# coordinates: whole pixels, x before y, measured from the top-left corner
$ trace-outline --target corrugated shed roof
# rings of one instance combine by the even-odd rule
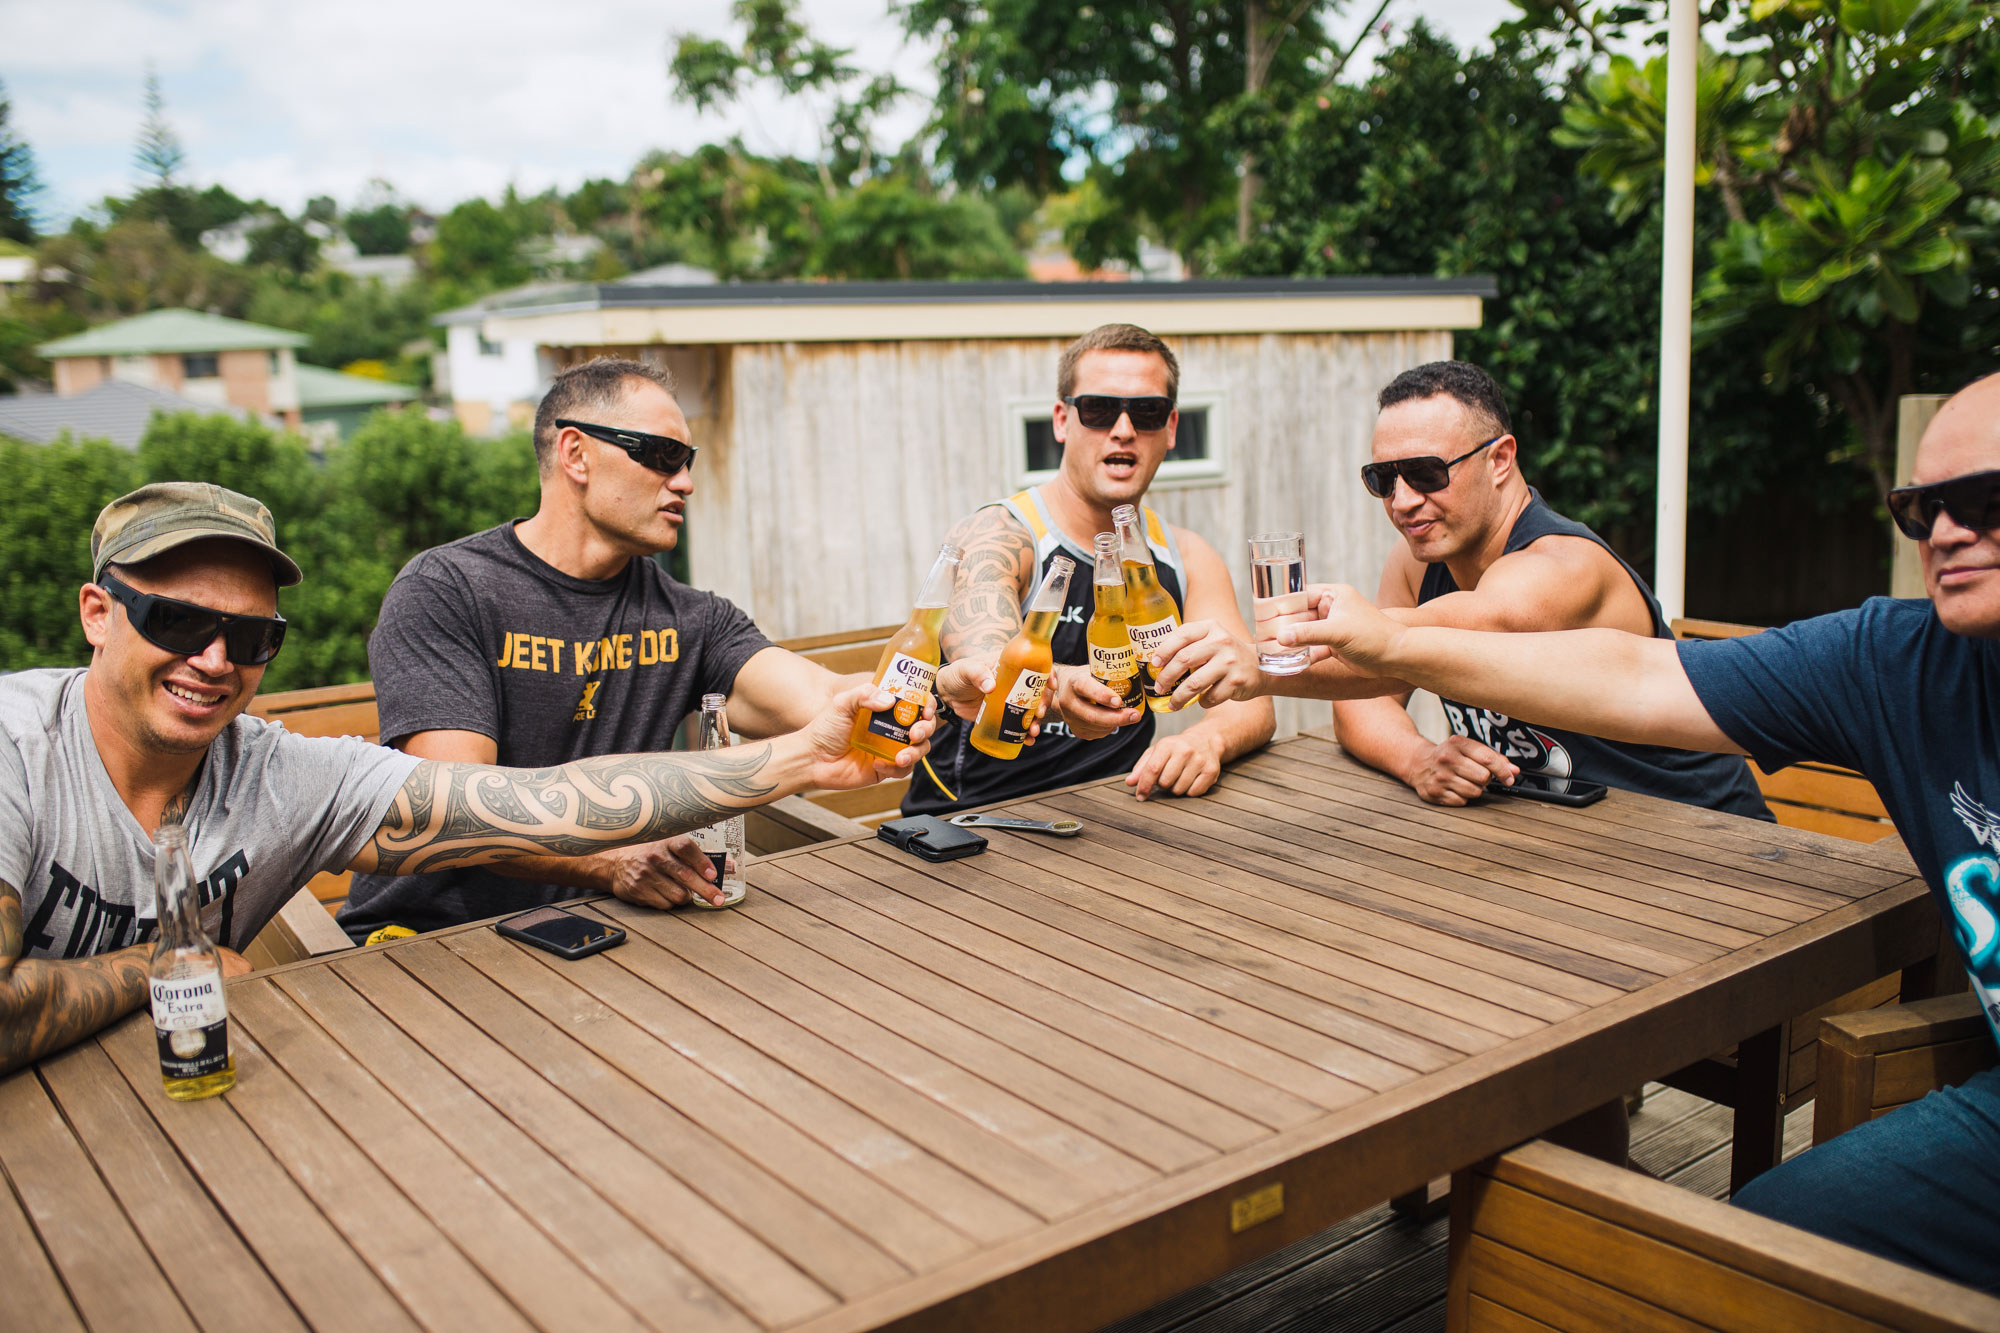
[[[379,404],[412,400],[418,396],[418,391],[409,386],[308,365],[302,363],[295,366],[301,408],[305,410]]]
[[[79,438],[105,438],[127,449],[135,449],[155,413],[197,412],[207,414],[222,413],[247,420],[253,415],[240,408],[199,403],[150,387],[108,380],[80,394],[64,396],[50,394],[0,395],[0,433],[33,443],[51,443],[66,431]]]
[[[204,353],[244,349],[301,348],[310,340],[302,334],[187,309],[163,309],[104,325],[41,345],[37,350],[44,357],[102,356]]]

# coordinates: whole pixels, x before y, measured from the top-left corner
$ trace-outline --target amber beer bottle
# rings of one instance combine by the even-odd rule
[[[1022,630],[1002,649],[996,669],[995,687],[986,697],[969,739],[974,749],[1000,760],[1016,759],[1026,742],[1048,680],[1052,664],[1051,640],[1067,598],[1074,562],[1057,555],[1029,603]]]
[[[864,710],[858,715],[852,735],[853,748],[893,763],[900,751],[910,745],[910,734],[932,693],[941,656],[940,631],[954,591],[957,567],[964,553],[949,543],[943,545],[922,587],[910,620],[886,645],[874,677],[875,684],[889,689],[898,697],[891,708],[879,711]]]
[[[1094,542],[1093,613],[1085,631],[1091,675],[1119,697],[1119,707],[1140,707],[1141,700],[1137,658],[1125,621],[1126,593],[1116,534],[1098,533]]]
[[[220,1094],[234,1085],[235,1071],[227,1040],[227,1016],[220,953],[200,924],[198,895],[184,830],[179,824],[161,824],[154,841],[158,933],[149,967],[151,1003],[165,1092],[174,1100],[193,1100]]]
[[[1180,613],[1171,595],[1161,586],[1138,510],[1130,504],[1114,507],[1112,514],[1122,548],[1123,571],[1126,594],[1126,627],[1137,655],[1139,676],[1147,707],[1157,713],[1172,712],[1171,691],[1160,691],[1147,656],[1181,625]]]

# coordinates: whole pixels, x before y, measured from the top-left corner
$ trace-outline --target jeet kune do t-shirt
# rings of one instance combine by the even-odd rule
[[[384,743],[432,730],[472,731],[495,739],[501,766],[544,767],[591,756],[671,749],[677,729],[705,693],[729,693],[742,664],[772,643],[728,600],[679,584],[650,559],[634,559],[612,579],[586,580],[565,575],[526,549],[509,523],[420,554],[403,569],[387,593],[369,652]],[[511,878],[477,867],[429,875],[355,877],[338,921],[357,941],[381,926],[395,924],[423,931],[579,896],[575,889]]]
[[[21,899],[25,956],[74,959],[150,940],[157,931],[152,841],[116,791],[92,738],[84,698],[85,670],[30,670],[0,679],[0,879],[18,889]],[[206,929],[215,941],[240,951],[298,888],[319,872],[343,869],[368,844],[417,759],[355,739],[305,738],[248,715],[236,718],[209,747],[183,817]]]

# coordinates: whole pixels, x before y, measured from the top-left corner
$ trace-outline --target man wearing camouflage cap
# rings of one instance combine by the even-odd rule
[[[888,696],[870,685],[841,692],[806,729],[711,755],[605,756],[538,771],[427,761],[353,739],[303,738],[243,713],[285,636],[277,589],[301,582],[301,569],[279,548],[270,512],[256,500],[207,483],[149,485],[107,505],[93,530],[91,580],[79,592],[80,617],[92,652],[88,667],[25,671],[0,679],[0,1074],[75,1042],[142,1004],[155,919],[151,837],[162,823],[185,826],[207,925],[232,975],[248,969],[239,951],[302,883],[324,870],[417,871],[530,855],[580,855],[684,832],[808,787],[852,788],[906,773],[923,750],[928,723],[897,767],[864,759],[847,746],[857,708],[888,706]]]

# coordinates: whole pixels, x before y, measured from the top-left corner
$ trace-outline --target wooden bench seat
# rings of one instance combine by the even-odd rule
[[[1454,1175],[1446,1327],[1454,1333],[1598,1333],[1609,1329],[1682,1333],[1700,1328],[1765,1333],[1775,1330],[2000,1330],[1999,1299],[1538,1140]]]

